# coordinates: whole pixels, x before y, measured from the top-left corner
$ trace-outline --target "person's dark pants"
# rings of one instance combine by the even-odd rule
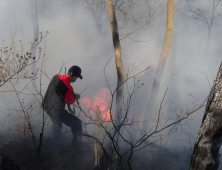
[[[49,115],[51,120],[53,124],[53,130],[52,134],[53,138],[58,137],[60,134],[61,136],[62,123],[63,123],[68,126],[71,127],[72,132],[73,136],[72,144],[74,145],[79,143],[80,140],[81,142],[81,135],[77,134],[75,131],[75,130],[81,133],[82,133],[82,125],[80,119],[78,118],[74,115],[69,113],[67,110],[63,109],[59,114],[57,110],[57,115],[56,113],[52,113],[52,115]]]

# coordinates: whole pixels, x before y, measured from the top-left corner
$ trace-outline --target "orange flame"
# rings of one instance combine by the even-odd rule
[[[83,98],[82,101],[87,108],[96,112],[101,116],[100,118],[106,121],[110,121],[111,119],[110,115],[110,111],[109,107],[111,98],[110,91],[106,88],[102,88],[91,100],[87,97]],[[91,116],[93,114],[91,110],[90,112]],[[113,117],[112,110],[111,112],[111,116]]]

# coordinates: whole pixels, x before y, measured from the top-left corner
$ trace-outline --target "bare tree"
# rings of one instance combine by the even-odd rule
[[[19,77],[21,72],[29,65],[28,63],[29,59],[30,61],[31,55],[30,51],[24,54],[24,46],[21,40],[20,39],[21,47],[21,51],[18,51],[17,53],[14,43],[14,36],[13,34],[10,38],[12,39],[12,42],[10,46],[5,45],[3,39],[3,44],[1,48],[0,49],[1,54],[0,59],[0,87],[1,87],[7,82],[11,79],[16,77],[17,78]]]
[[[33,75],[37,74],[36,73],[36,66],[35,62],[36,56],[36,44],[38,44],[39,30],[38,15],[37,4],[37,0],[31,0],[30,3],[31,11],[30,9],[31,14],[31,18],[33,25],[33,43],[30,45],[33,47],[31,53],[31,61],[33,64],[32,63],[31,68]],[[33,82],[36,87],[36,78],[35,76],[33,78]],[[34,93],[34,88],[33,91]]]
[[[200,7],[200,1],[195,2],[195,0],[185,0],[178,4],[177,8],[179,12],[183,19],[193,19],[201,21],[207,25],[207,42],[204,55],[205,55],[205,58],[208,54],[208,53],[210,41],[213,25],[216,19],[218,19],[222,14],[220,11],[219,13],[218,7],[221,2],[221,0],[211,0],[210,3],[212,3],[211,8],[208,8],[210,6],[206,6],[208,7],[206,8],[202,7]]]
[[[146,30],[147,30],[153,26],[157,22],[161,15],[165,14],[165,8],[166,4],[164,0],[154,1],[156,0],[136,0],[138,1],[132,0],[113,0],[113,4],[116,17],[118,24],[119,30],[120,40],[127,38],[133,42],[149,42],[149,40],[146,40],[142,39],[142,41],[141,40],[142,37],[138,36],[134,37],[133,34],[136,35],[140,35],[136,33]],[[100,32],[103,32],[103,28],[107,29],[106,24],[107,19],[106,16],[106,10],[105,1],[103,0],[85,0],[87,3],[87,10],[90,11],[95,18],[95,21],[97,25]]]
[[[113,1],[111,0],[106,0],[107,9],[109,17],[111,30],[112,34],[113,45],[115,53],[115,58],[117,73],[117,83],[116,102],[116,111],[117,125],[120,125],[120,123],[122,116],[122,101],[123,91],[124,73],[122,60],[121,53],[121,47],[120,43],[118,30],[118,26],[115,13],[114,10]]]
[[[42,91],[42,83],[41,81],[43,69],[45,62],[45,48],[44,50],[44,54],[42,54],[42,47],[39,47],[38,53],[38,57],[36,58],[35,63],[41,61],[40,76],[40,87],[39,85],[40,90],[38,90],[33,81],[33,77],[36,77],[37,73],[35,74],[30,73],[26,68],[34,63],[32,62],[29,64],[31,57],[31,52],[33,48],[34,48],[42,42],[48,34],[48,32],[43,33],[41,40],[27,52],[25,52],[24,46],[21,40],[19,41],[21,45],[21,49],[20,51],[15,48],[14,43],[13,36],[11,37],[12,41],[10,48],[3,44],[0,50],[1,54],[0,63],[0,87],[6,84],[5,83],[9,82],[12,88],[7,91],[0,91],[1,92],[7,92],[11,93],[14,92],[20,106],[18,110],[8,107],[12,120],[14,120],[17,126],[22,130],[23,137],[24,141],[30,132],[32,138],[33,144],[37,152],[37,155],[39,155],[42,146],[43,138],[43,133],[45,125],[46,118],[44,114],[38,114],[42,113],[41,102],[40,96],[43,100]],[[29,95],[33,96],[32,100],[26,105],[23,100],[21,96],[27,96]],[[29,80],[29,82],[22,87],[23,88],[18,89],[17,85],[20,80]],[[38,125],[40,129],[41,127],[39,138],[39,143],[36,137],[35,130]],[[37,92],[33,95],[33,91],[31,92],[28,87],[31,83]],[[43,119],[37,122],[34,126],[33,119],[40,116]],[[35,106],[37,102],[40,106],[36,109],[34,109],[34,104]],[[9,105],[6,103],[7,107]],[[26,82],[28,81],[23,81]]]
[[[173,36],[174,15],[174,4],[175,0],[168,0],[167,7],[167,19],[165,37],[163,47],[159,61],[155,77],[153,83],[152,90],[149,99],[146,113],[145,118],[144,120],[148,120],[148,117],[149,111],[153,111],[156,101],[161,80],[164,69],[167,59],[171,46],[171,44]],[[144,123],[143,127],[147,130],[146,123]]]
[[[198,106],[194,108],[188,112],[182,114],[172,121],[167,120],[164,124],[160,124],[161,122],[161,112],[162,104],[167,92],[168,86],[163,97],[157,117],[157,120],[153,129],[146,133],[140,128],[134,130],[134,127],[139,121],[133,118],[131,119],[128,118],[131,101],[132,97],[138,89],[142,87],[142,84],[135,80],[136,76],[147,70],[147,69],[137,74],[127,78],[124,82],[125,84],[129,80],[134,78],[134,85],[128,93],[129,94],[127,102],[124,105],[125,110],[124,113],[120,128],[118,129],[113,122],[115,121],[112,117],[113,111],[112,113],[112,108],[114,96],[117,90],[116,88],[113,92],[110,90],[111,95],[111,99],[108,100],[111,101],[110,105],[106,105],[105,103],[100,104],[107,107],[109,114],[108,119],[105,119],[102,111],[101,113],[98,105],[96,109],[93,107],[89,107],[90,111],[94,112],[94,114],[90,113],[86,113],[80,106],[78,106],[84,115],[88,118],[89,122],[82,122],[86,126],[93,124],[98,127],[103,134],[103,138],[87,133],[87,131],[82,135],[90,139],[96,143],[97,148],[99,144],[99,147],[102,152],[102,158],[108,158],[105,164],[109,167],[110,163],[114,169],[122,168],[123,170],[126,166],[130,169],[132,169],[131,161],[133,154],[144,148],[154,144],[155,143],[162,140],[162,138],[158,139],[148,143],[148,139],[155,136],[160,135],[162,136],[161,133],[168,128],[173,127],[178,124],[185,119],[187,119],[190,115],[198,110],[204,106],[204,102]],[[120,139],[116,139],[114,135],[113,137],[112,130],[114,128]],[[141,134],[139,138],[134,138],[133,133],[135,130],[137,134]],[[121,147],[120,140],[124,141],[124,146],[128,146],[123,150]],[[126,129],[127,134],[123,134],[120,129]],[[105,142],[104,138],[107,138],[112,142],[108,143]],[[153,146],[158,148],[167,149],[166,148],[156,145]],[[80,132],[73,129],[78,133]]]
[[[199,131],[198,136],[195,143],[194,148],[193,154],[191,160],[190,166],[190,170],[195,170],[199,169],[206,170],[214,170],[218,169],[219,165],[219,150],[221,146],[222,142],[222,119],[221,114],[222,110],[221,103],[222,96],[221,92],[222,88],[222,62],[221,64],[218,71],[216,79],[212,88],[211,89],[208,99],[207,104],[204,115],[202,120],[202,124]]]

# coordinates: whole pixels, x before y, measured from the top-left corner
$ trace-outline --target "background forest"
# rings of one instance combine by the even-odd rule
[[[114,169],[188,169],[196,140],[201,125],[207,99],[217,75],[221,62],[221,38],[222,2],[215,0],[126,0],[13,0],[0,0],[0,39],[2,43],[1,49],[0,112],[0,153],[8,156],[23,169],[71,169],[75,166],[81,169],[99,168],[105,169],[104,164]],[[55,74],[64,74],[73,65],[81,66],[83,79],[78,81],[72,85],[76,93],[81,93],[80,105],[75,104],[76,113],[83,122],[85,136],[83,142],[86,147],[79,151],[69,149],[71,134],[69,127],[63,126],[63,141],[54,146],[51,145],[51,121],[40,107],[42,99],[52,78]],[[171,28],[172,33],[167,36],[166,32]],[[170,36],[169,45],[164,45]],[[116,51],[118,47],[122,47],[120,53]],[[121,60],[120,68],[116,63]],[[168,52],[164,52],[164,48],[168,49]],[[115,122],[111,121],[113,115]],[[169,18],[171,14],[172,24]]]

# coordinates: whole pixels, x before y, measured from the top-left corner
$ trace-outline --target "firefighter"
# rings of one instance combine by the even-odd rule
[[[73,146],[77,146],[82,143],[81,142],[81,135],[80,135],[74,131],[76,130],[81,133],[82,133],[82,125],[80,119],[74,115],[72,111],[68,112],[65,108],[65,104],[69,104],[67,105],[73,104],[76,100],[80,99],[80,95],[76,93],[74,93],[73,89],[70,83],[74,83],[78,78],[82,79],[83,78],[81,74],[81,68],[77,66],[73,65],[68,71],[68,75],[60,75],[58,74],[53,77],[48,87],[45,95],[43,101],[42,106],[43,108],[49,116],[52,122],[52,130],[53,128],[52,136],[53,138],[57,137],[61,134],[62,124],[63,123],[68,126],[71,127],[73,136],[72,143]],[[69,109],[70,111],[70,106]]]

